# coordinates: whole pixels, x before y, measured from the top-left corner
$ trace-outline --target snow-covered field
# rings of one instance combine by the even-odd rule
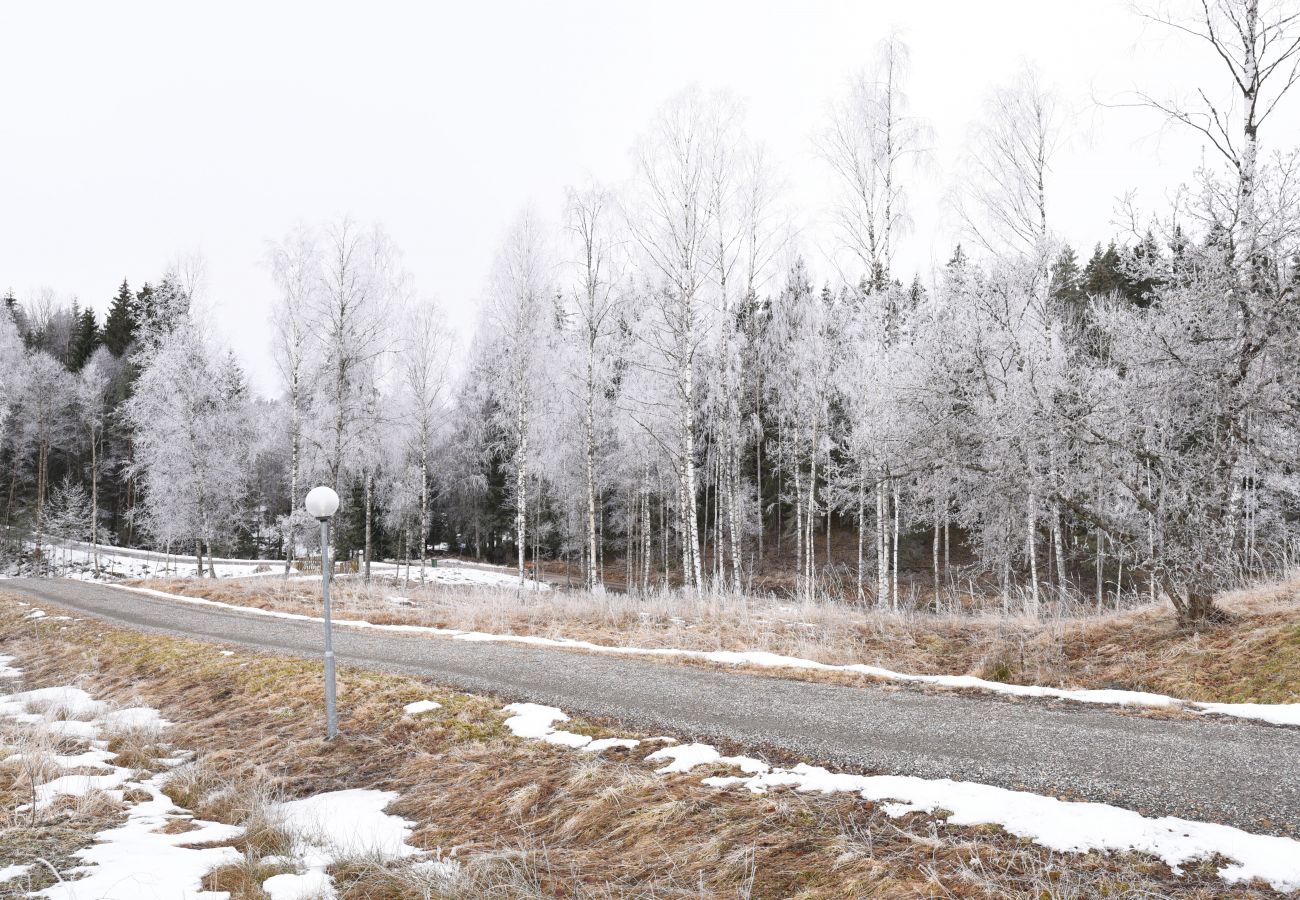
[[[96,549],[86,542],[60,541],[46,547],[51,575],[70,579],[110,583],[118,581],[154,578],[193,578],[198,575],[196,558],[192,556],[160,554],[148,551],[102,546]],[[383,562],[372,563],[372,575],[406,584],[419,584],[516,588],[519,577],[509,570],[440,559],[438,565],[426,566],[422,572],[418,564],[409,565]],[[216,558],[205,562],[204,578],[212,571],[221,579],[284,576],[284,560],[243,560]],[[550,591],[547,584],[529,580],[526,590]],[[315,581],[318,575],[291,575],[289,577]],[[356,577],[348,574],[336,574],[336,580]]]
[[[802,764],[789,768],[775,767],[752,757],[722,755],[711,745],[695,743],[678,746],[671,738],[652,738],[648,743],[670,743],[644,756],[645,761],[664,763],[655,772],[664,775],[686,773],[701,766],[737,768],[741,775],[705,777],[701,783],[721,789],[742,788],[757,794],[784,787],[803,793],[852,793],[880,805],[894,819],[912,812],[947,811],[950,825],[997,825],[1012,834],[1063,853],[1136,851],[1160,858],[1177,874],[1189,863],[1218,855],[1233,861],[1217,869],[1220,877],[1230,884],[1260,878],[1279,891],[1300,891],[1300,840],[1249,833],[1233,827],[1172,817],[1153,818],[1107,804],[1069,801],[977,783],[903,776],[866,776],[832,772],[824,768]],[[599,752],[614,746],[632,748],[648,741],[615,738],[598,740],[554,727],[569,717],[558,708],[521,702],[504,707],[512,716],[504,723],[517,736],[589,752]]]

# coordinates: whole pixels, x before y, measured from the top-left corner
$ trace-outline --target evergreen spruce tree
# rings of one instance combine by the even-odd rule
[[[80,371],[102,342],[101,336],[93,308],[88,307],[79,313],[76,320],[75,328],[69,352],[68,366],[73,371]]]
[[[1053,265],[1051,273],[1052,295],[1063,310],[1080,310],[1085,303],[1087,296],[1083,288],[1082,275],[1075,252],[1067,245],[1062,250]]]
[[[1136,293],[1135,285],[1128,276],[1125,261],[1115,242],[1111,241],[1104,251],[1099,243],[1083,272],[1083,286],[1087,296],[1094,297],[1117,295],[1132,301]]]
[[[134,307],[136,301],[125,278],[113,301],[102,332],[102,342],[116,357],[123,357],[134,340],[136,329],[136,321]]]

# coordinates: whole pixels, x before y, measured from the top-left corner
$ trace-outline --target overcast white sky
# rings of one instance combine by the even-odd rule
[[[469,332],[497,240],[524,203],[557,215],[565,185],[593,176],[617,185],[630,174],[629,148],[663,100],[690,83],[731,89],[748,103],[749,128],[787,175],[792,200],[813,224],[826,197],[826,176],[809,140],[848,74],[866,63],[874,44],[896,27],[913,51],[912,105],[934,125],[936,165],[914,189],[915,229],[899,251],[900,275],[946,260],[955,238],[941,200],[951,183],[962,141],[986,91],[1029,59],[1076,110],[1071,141],[1056,160],[1051,205],[1057,228],[1085,257],[1093,242],[1112,233],[1116,197],[1133,188],[1152,206],[1189,175],[1202,151],[1190,134],[1165,131],[1150,112],[1096,108],[1091,99],[1113,100],[1138,84],[1157,94],[1199,83],[1222,86],[1224,77],[1200,48],[1146,25],[1119,0],[987,0],[983,2],[698,2],[266,3],[29,3],[0,1],[0,286],[24,295],[45,285],[103,311],[124,276],[134,285],[157,278],[170,258],[199,249],[207,259],[206,304],[262,391],[274,390],[267,320],[275,291],[262,264],[266,243],[300,220],[316,222],[343,214],[384,224],[402,248],[420,291],[438,297],[461,333]],[[1296,127],[1294,110],[1272,124],[1274,137]]]

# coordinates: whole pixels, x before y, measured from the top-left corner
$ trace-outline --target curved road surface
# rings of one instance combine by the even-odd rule
[[[457,689],[558,706],[570,712],[616,720],[637,731],[734,744],[846,770],[963,779],[1073,798],[1104,801],[1149,813],[1218,821],[1257,831],[1300,834],[1300,730],[1208,719],[1193,721],[1144,718],[1076,704],[1031,702],[889,687],[850,687],[515,645],[471,642],[343,628],[335,630],[335,649],[341,663],[425,676]],[[0,582],[0,590],[130,627],[292,655],[317,656],[321,646],[320,625],[186,604],[82,582],[23,579]]]

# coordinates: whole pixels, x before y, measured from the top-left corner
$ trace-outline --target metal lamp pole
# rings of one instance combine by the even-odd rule
[[[327,730],[326,741],[332,740],[338,734],[337,723],[335,676],[335,661],[332,643],[330,588],[332,566],[329,557],[329,530],[331,518],[337,509],[339,501],[337,494],[330,488],[322,486],[313,489],[308,495],[305,504],[309,513],[320,521],[322,585],[324,616],[324,663]]]

